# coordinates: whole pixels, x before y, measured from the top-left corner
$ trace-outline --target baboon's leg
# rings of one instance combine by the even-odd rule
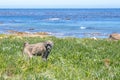
[[[31,59],[32,58],[32,54],[28,51],[28,55]]]
[[[43,53],[42,54],[42,58],[43,60],[47,60],[45,57],[46,52],[45,52]]]
[[[44,52],[42,55],[42,59],[44,60],[47,60],[46,56],[47,52],[48,51]]]
[[[52,45],[48,44],[44,47],[46,47],[46,50],[42,57],[43,58],[47,60],[47,59],[52,47],[50,46]]]
[[[50,52],[46,51],[42,56],[43,60],[47,60],[48,56]]]
[[[50,52],[48,51],[46,51],[45,58],[47,59]]]

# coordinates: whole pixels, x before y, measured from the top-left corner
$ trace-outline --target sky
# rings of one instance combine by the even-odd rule
[[[0,8],[120,8],[120,0],[0,0]]]

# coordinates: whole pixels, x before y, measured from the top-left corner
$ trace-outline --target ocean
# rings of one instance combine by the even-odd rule
[[[91,37],[102,38],[108,38],[109,34],[114,33],[120,33],[120,9],[115,9],[117,8],[112,9],[108,8],[110,9],[0,9],[0,33],[3,34],[8,34],[8,31],[11,30],[23,32],[27,32],[31,33],[38,32],[47,32],[51,35],[58,37],[68,37],[87,38]]]

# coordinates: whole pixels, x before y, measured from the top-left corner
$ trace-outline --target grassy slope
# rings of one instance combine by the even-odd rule
[[[4,35],[0,35],[0,45],[0,80],[8,79],[13,80],[120,80],[120,49],[119,51],[120,45],[120,41],[115,41],[99,40],[83,39],[71,38],[59,39],[54,37],[42,38],[37,37],[35,38],[23,38],[11,36],[5,38]],[[48,62],[42,61],[41,57],[33,57],[32,59],[28,59],[28,57],[27,56],[23,56],[22,53],[23,43],[27,41],[31,43],[35,43],[43,41],[45,41],[46,40],[51,40],[54,42],[54,46],[51,53],[48,58]]]

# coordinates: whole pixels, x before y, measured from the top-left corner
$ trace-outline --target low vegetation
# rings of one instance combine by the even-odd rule
[[[0,35],[0,80],[120,80],[120,49],[119,51],[120,45],[120,41],[109,41],[105,39],[91,40],[93,39],[68,38],[64,38],[48,37],[43,38],[37,37],[24,37],[10,36]],[[54,42],[54,46],[49,56],[47,61],[43,61],[40,56],[34,56],[34,57],[30,59],[25,55],[22,54],[23,44],[24,42],[35,43],[45,41],[47,40],[51,40]]]

